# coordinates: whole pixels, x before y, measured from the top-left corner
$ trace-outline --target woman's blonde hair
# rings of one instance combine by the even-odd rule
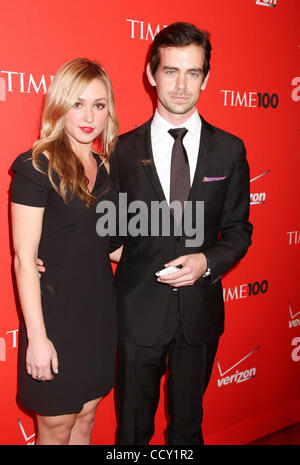
[[[100,154],[103,160],[108,159],[115,146],[119,129],[115,111],[114,96],[111,82],[105,70],[99,63],[83,58],[75,58],[62,66],[58,71],[48,89],[45,100],[41,123],[40,137],[33,145],[32,158],[33,165],[37,170],[41,170],[39,163],[39,155],[46,151],[49,157],[48,170],[48,176],[53,186],[66,203],[68,192],[72,197],[75,192],[87,206],[91,205],[95,200],[88,189],[88,181],[85,175],[83,165],[72,149],[70,141],[64,129],[64,117],[87,87],[95,78],[100,79],[106,88],[108,96],[108,116],[103,130],[98,139],[100,146]],[[53,173],[57,174],[60,181],[58,187],[53,178]]]

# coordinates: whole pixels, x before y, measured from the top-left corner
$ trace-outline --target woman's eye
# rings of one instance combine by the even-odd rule
[[[75,102],[73,106],[75,108],[81,108],[81,104],[82,106],[81,102]]]
[[[102,109],[106,106],[102,103],[97,103],[95,106],[95,108],[99,110],[100,109]]]

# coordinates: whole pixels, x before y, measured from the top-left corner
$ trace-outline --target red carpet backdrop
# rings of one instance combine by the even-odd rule
[[[245,259],[223,278],[224,296],[226,308],[226,329],[220,343],[209,387],[205,396],[204,431],[206,444],[243,444],[300,420],[300,309],[299,276],[300,225],[299,212],[300,156],[299,135],[300,76],[299,0],[190,0],[184,3],[180,0],[143,2],[136,0],[103,2],[95,0],[84,3],[78,0],[54,0],[46,3],[40,0],[11,0],[1,5],[0,26],[1,56],[0,60],[1,164],[1,239],[0,390],[0,444],[33,444],[35,439],[33,417],[16,403],[18,334],[18,315],[15,283],[13,275],[9,207],[10,165],[17,155],[31,147],[38,134],[40,112],[45,92],[58,68],[69,59],[80,56],[100,61],[107,70],[113,83],[121,132],[130,130],[147,120],[153,112],[153,105],[145,86],[145,61],[148,48],[155,34],[166,25],[176,21],[191,22],[210,32],[213,47],[210,80],[199,101],[199,111],[207,121],[242,138],[246,144],[251,178],[251,221],[254,226],[253,243]],[[103,401],[97,414],[93,438],[93,444],[113,444],[116,423],[113,390]],[[156,430],[151,444],[164,444],[165,416],[164,377],[161,388],[162,395],[156,418]]]

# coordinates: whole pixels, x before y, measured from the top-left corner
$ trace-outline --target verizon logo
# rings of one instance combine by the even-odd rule
[[[238,384],[247,381],[255,377],[256,371],[256,367],[242,371],[236,370],[233,374],[232,370],[242,363],[245,360],[249,357],[261,347],[258,346],[248,354],[232,366],[223,372],[222,371],[219,360],[217,358],[217,365],[220,373],[220,377],[217,381],[218,387],[222,387],[222,386],[234,383]],[[229,373],[231,373],[229,376],[224,376]]]
[[[35,433],[28,436],[27,435],[23,426],[20,419],[18,417],[17,421],[23,436],[25,441],[27,445],[34,445],[35,441],[33,439],[35,437]],[[28,442],[31,440],[33,440],[34,441]]]
[[[265,203],[266,197],[266,192],[256,192],[254,193],[250,193],[250,205],[262,204]],[[263,173],[251,179],[250,178],[250,183],[255,181],[258,179],[259,179],[270,172],[270,170],[268,170]]]
[[[289,305],[289,311],[291,318],[291,320],[289,322],[289,328],[300,326],[300,318],[296,319],[297,316],[300,315],[300,311],[297,311],[299,312],[293,314],[293,312],[291,304],[289,302],[288,307]]]

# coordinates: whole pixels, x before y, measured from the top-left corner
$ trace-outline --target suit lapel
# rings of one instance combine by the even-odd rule
[[[214,130],[212,126],[208,123],[200,116],[202,122],[200,143],[198,156],[196,168],[194,177],[190,192],[189,199],[191,199],[205,175],[207,165],[212,154],[215,146],[215,141],[213,137]]]
[[[157,172],[154,162],[152,149],[151,138],[151,120],[141,127],[138,136],[135,140],[135,144],[137,151],[138,157],[138,161],[140,168],[145,172],[148,179],[159,200],[162,201],[166,201],[164,194]]]

